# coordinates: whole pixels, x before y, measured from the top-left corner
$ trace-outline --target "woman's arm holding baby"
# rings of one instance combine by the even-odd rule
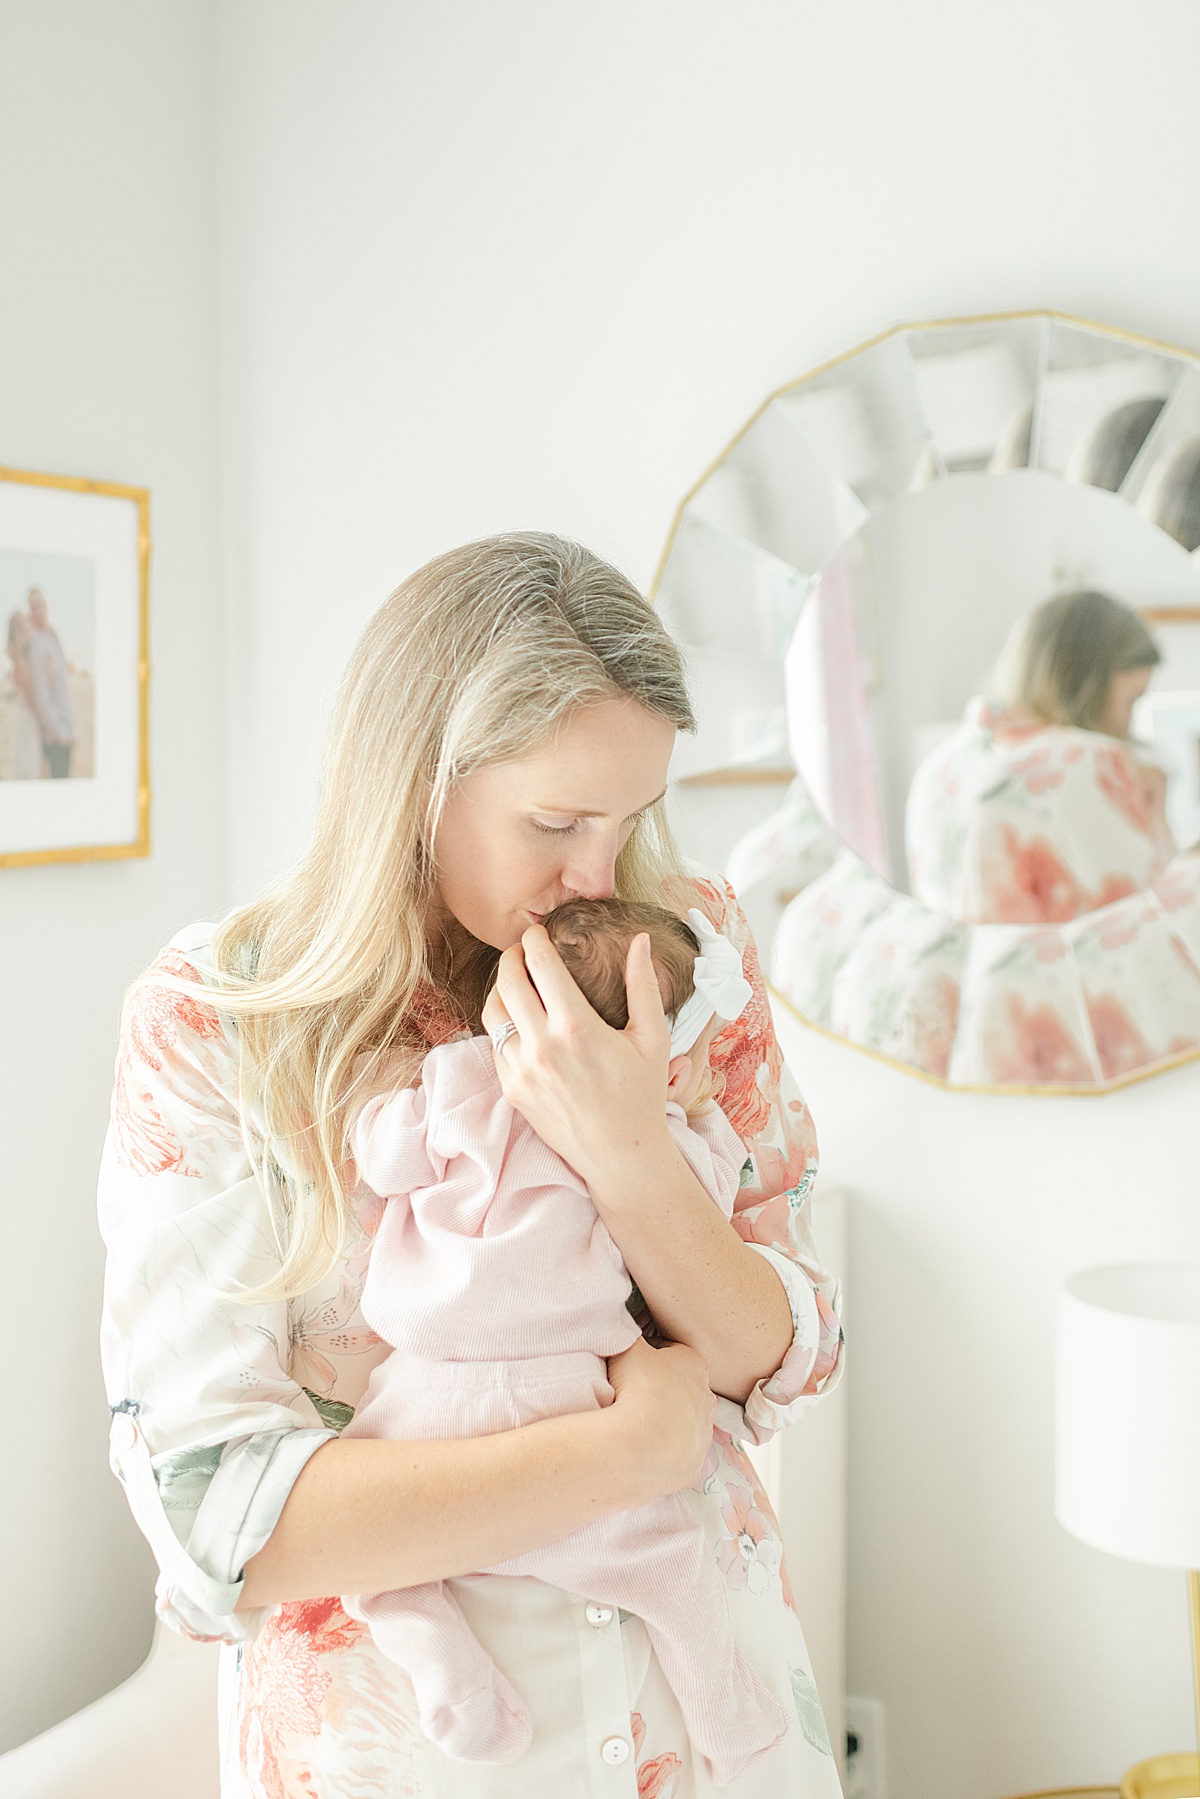
[[[518,1028],[498,1057],[505,1095],[582,1177],[657,1322],[675,1341],[689,1345],[705,1357],[714,1391],[742,1403],[758,1382],[776,1372],[793,1339],[793,1322],[788,1299],[777,1273],[726,1222],[674,1144],[666,1120],[669,1033],[646,936],[634,939],[627,964],[630,1025],[615,1033],[591,1009],[540,926],[501,957],[497,982],[483,1015],[489,1030],[509,1016]]]
[[[692,1351],[675,1347],[658,1352],[640,1341],[608,1364],[616,1402],[601,1411],[571,1414],[479,1438],[445,1441],[330,1440],[302,1468],[266,1545],[246,1563],[238,1612],[342,1592],[378,1591],[454,1577],[534,1549],[611,1513],[643,1505],[693,1482],[712,1438],[713,1404],[703,1367]]]
[[[793,1323],[787,1296],[774,1268],[737,1236],[667,1134],[664,1142],[644,1145],[624,1170],[614,1159],[588,1181],[590,1192],[658,1326],[675,1342],[688,1344],[706,1358],[714,1391],[742,1404],[757,1383],[777,1370],[793,1338]]]

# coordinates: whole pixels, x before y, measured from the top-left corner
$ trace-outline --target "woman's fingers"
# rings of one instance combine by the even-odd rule
[[[522,939],[526,969],[549,1016],[583,1016],[591,1009],[544,928],[540,926],[532,926],[524,932]]]
[[[704,1360],[693,1350],[677,1345],[654,1351],[640,1338],[631,1348],[608,1362],[609,1379],[621,1414],[628,1420],[630,1451],[656,1494],[672,1492],[695,1481],[711,1442],[716,1410]]]
[[[501,1024],[508,1021],[509,1015],[497,988],[494,984],[486,996],[482,1011],[481,1019],[484,1030],[490,1034]]]
[[[653,1039],[655,1033],[661,1034],[665,1026],[665,1017],[660,986],[653,965],[649,935],[642,933],[633,939],[628,952],[625,973],[628,1010],[628,1031],[636,1037]]]
[[[495,989],[506,1013],[522,1035],[532,1042],[544,1031],[546,1024],[546,1012],[538,993],[527,973],[523,948],[518,943],[502,953],[498,967]]]
[[[481,1017],[483,1028],[490,1036],[502,1025],[512,1020],[496,986],[494,984],[488,994],[483,1007]]]

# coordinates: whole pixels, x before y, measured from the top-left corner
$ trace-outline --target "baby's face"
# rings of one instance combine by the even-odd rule
[[[685,1110],[709,1094],[711,1087],[710,1046],[723,1021],[714,1015],[692,1048],[685,1054],[673,1059],[671,1064],[670,1097]]]

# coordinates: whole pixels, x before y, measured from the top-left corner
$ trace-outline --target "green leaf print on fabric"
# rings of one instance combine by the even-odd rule
[[[198,1511],[221,1460],[226,1444],[216,1444],[172,1453],[156,1465],[154,1471],[164,1509],[176,1511]]]
[[[311,1401],[325,1427],[340,1433],[353,1418],[355,1408],[343,1402],[325,1398],[305,1387],[301,1389]]]
[[[795,1185],[787,1189],[784,1196],[788,1203],[789,1213],[794,1213],[802,1209],[812,1195],[815,1183],[815,1171],[808,1170]]]
[[[802,1731],[809,1743],[821,1753],[829,1756],[833,1753],[821,1705],[815,1684],[807,1670],[788,1665],[794,1701]]]

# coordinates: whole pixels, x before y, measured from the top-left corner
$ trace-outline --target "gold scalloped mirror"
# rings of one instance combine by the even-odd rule
[[[1060,314],[1039,311],[898,327],[772,393],[681,502],[654,583],[654,598],[689,659],[700,729],[677,750],[670,805],[685,850],[727,872],[749,914],[776,992],[808,1023],[930,1080],[972,1090],[1101,1093],[1200,1055],[1200,757],[1200,367],[1190,352]],[[1075,684],[1103,676],[1103,705],[1056,712],[1063,686],[1029,710],[1031,669],[1071,640]]]

